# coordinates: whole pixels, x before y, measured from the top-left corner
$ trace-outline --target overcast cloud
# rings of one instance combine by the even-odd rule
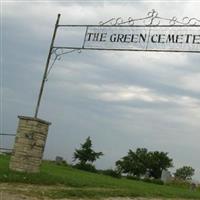
[[[47,81],[39,113],[39,117],[48,121],[52,122],[49,132],[44,157],[54,159],[56,155],[63,156],[68,162],[72,162],[73,151],[90,135],[95,149],[106,154],[95,164],[99,168],[109,168],[114,167],[114,163],[128,152],[128,150],[143,147],[153,150],[169,152],[169,156],[173,158],[175,167],[172,171],[184,165],[190,165],[197,170],[195,178],[200,180],[200,161],[199,157],[200,147],[199,143],[200,139],[200,89],[199,85],[200,79],[200,54],[170,53],[128,52],[96,51],[84,51],[64,55],[61,60],[56,62]],[[3,1],[2,24],[2,56],[3,62],[1,69],[3,100],[1,126],[1,132],[12,133],[16,131],[18,121],[17,115],[33,116],[45,63],[57,14],[61,13],[61,24],[97,24],[101,21],[105,21],[113,17],[121,17],[126,18],[130,16],[134,18],[143,17],[154,8],[160,16],[169,18],[175,16],[181,19],[185,16],[200,18],[199,9],[200,5],[199,1],[161,1],[141,1],[137,2],[125,1],[100,1],[85,1]],[[8,147],[12,144],[7,139],[1,137],[1,145]],[[63,44],[68,43],[63,39]],[[75,35],[72,40],[76,40]]]

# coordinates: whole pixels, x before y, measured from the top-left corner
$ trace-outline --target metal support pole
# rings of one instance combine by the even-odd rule
[[[34,117],[37,118],[39,108],[42,95],[43,91],[46,78],[49,65],[49,64],[51,57],[52,50],[54,43],[57,30],[60,18],[60,16],[62,15],[58,14],[57,19],[54,30],[53,35],[51,42],[49,51],[46,63],[45,70],[44,72],[42,81],[39,94],[36,108]]]

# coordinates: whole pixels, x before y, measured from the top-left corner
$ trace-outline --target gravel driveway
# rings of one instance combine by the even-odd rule
[[[69,190],[71,189],[63,186],[42,186],[27,184],[22,184],[14,183],[16,184],[10,183],[12,184],[6,183],[1,183],[0,186],[0,200],[51,200],[53,199],[43,196],[36,195],[38,190],[41,194],[41,191],[46,191],[54,189],[69,189]],[[136,198],[122,198],[119,197],[115,198],[107,198],[102,200],[164,200],[160,198],[140,198],[142,197]],[[73,200],[75,199],[63,198],[61,199],[55,199],[58,200]],[[173,199],[163,199],[166,200],[175,200]],[[175,199],[178,200],[184,200],[182,199]]]

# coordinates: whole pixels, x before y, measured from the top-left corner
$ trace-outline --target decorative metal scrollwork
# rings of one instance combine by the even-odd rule
[[[152,25],[156,26],[157,25],[161,25],[161,23],[164,25],[200,25],[200,19],[194,18],[184,17],[180,20],[176,17],[168,18],[160,17],[158,12],[153,9],[152,11],[148,12],[146,17],[142,18],[137,18],[135,19],[131,17],[129,17],[126,19],[124,19],[120,17],[116,18],[112,18],[104,22],[103,21],[99,22],[99,25],[103,26],[106,25],[118,26],[129,25],[146,25],[144,26]]]
[[[46,76],[46,79],[44,80],[48,81],[48,77],[53,66],[57,60],[61,60],[62,56],[62,55],[72,53],[76,51],[79,53],[81,53],[81,49],[73,49],[69,50],[68,48],[68,50],[61,48],[52,48],[51,53],[52,57],[51,58],[51,64],[48,69]]]

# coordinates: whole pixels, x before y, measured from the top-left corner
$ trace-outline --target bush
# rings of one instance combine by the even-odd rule
[[[187,181],[185,181],[181,179],[175,179],[166,184],[172,186],[176,186],[184,188],[189,188],[190,187],[190,183]]]
[[[111,169],[106,169],[108,170],[99,170],[98,172],[102,174],[110,176],[116,178],[121,178],[121,174],[115,170]]]
[[[133,176],[127,176],[127,179],[139,181],[143,181],[144,182],[156,184],[161,185],[165,184],[164,183],[162,180],[158,179],[153,179],[145,178],[143,179],[139,177]]]
[[[65,166],[69,166],[67,162],[65,160],[61,160],[63,161],[57,162],[55,160],[55,164]]]
[[[97,171],[94,165],[86,163],[84,164],[79,163],[73,166],[73,167],[78,169],[91,172],[95,172],[96,174]]]
[[[132,180],[137,180],[137,181],[141,180],[139,177],[133,176],[128,175],[126,178]]]
[[[12,152],[0,152],[0,156],[11,156],[12,154]]]
[[[143,179],[142,180],[142,181],[155,184],[162,185],[165,183],[161,180],[159,179],[151,179],[145,178]]]

